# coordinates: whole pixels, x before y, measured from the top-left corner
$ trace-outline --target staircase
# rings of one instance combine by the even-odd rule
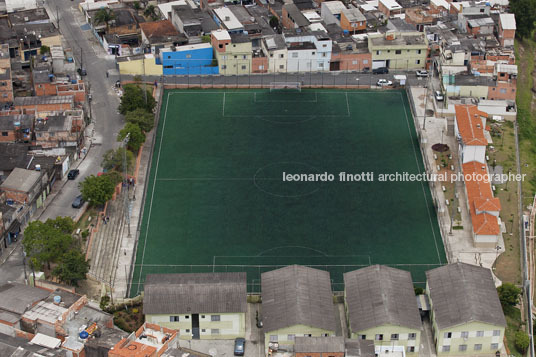
[[[109,218],[109,223],[100,222],[100,226],[98,231],[93,238],[93,241],[89,257],[90,261],[90,268],[89,275],[93,278],[101,282],[112,286],[115,278],[117,262],[119,258],[121,242],[125,225],[125,212],[124,201],[126,193],[122,192],[114,201],[109,201],[106,214]]]

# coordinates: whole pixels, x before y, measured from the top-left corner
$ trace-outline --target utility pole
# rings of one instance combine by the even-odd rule
[[[124,206],[126,222],[128,229],[128,235],[129,239],[131,237],[130,226],[130,221],[129,192],[130,186],[127,186],[127,191],[124,200]],[[128,133],[123,141],[124,145],[123,159],[124,177],[124,183],[129,184],[128,179],[128,173],[126,153],[127,151],[127,147],[130,137],[130,133]]]
[[[143,64],[143,72],[144,94],[145,105],[147,106],[147,97],[146,80],[145,63],[145,55],[143,52],[142,66]]]
[[[60,29],[60,24],[59,11],[59,7],[57,2],[56,5],[56,19],[58,32]]]

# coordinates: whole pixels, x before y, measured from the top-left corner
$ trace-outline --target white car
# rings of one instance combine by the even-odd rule
[[[434,94],[436,100],[439,101],[443,101],[444,99],[444,98],[443,94],[439,91],[435,91]]]
[[[417,70],[416,72],[416,76],[419,77],[428,77],[428,72],[425,70]]]
[[[385,79],[379,79],[377,82],[377,86],[381,87],[386,86],[390,86],[392,85],[392,81],[389,81]]]

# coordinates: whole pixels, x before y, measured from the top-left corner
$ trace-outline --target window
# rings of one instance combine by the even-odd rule
[[[220,330],[218,329],[211,329],[211,335],[218,335],[220,334]]]
[[[298,53],[297,52],[293,52],[292,54],[292,58],[297,58],[298,57]]]
[[[273,58],[273,53],[270,53],[270,57]]]
[[[315,52],[313,50],[312,55],[315,55]]]
[[[304,337],[312,337],[312,335],[310,334],[304,334]]]
[[[260,65],[259,68],[259,70],[264,70],[264,65]]]
[[[383,340],[383,334],[376,334],[375,336],[375,340],[379,341]]]
[[[327,47],[327,44],[323,44],[322,47],[325,47],[323,48]]]
[[[416,333],[409,333],[408,336],[408,340],[415,340],[416,338]]]
[[[445,332],[444,334],[444,338],[450,339],[452,337],[452,333],[450,332]]]
[[[363,60],[363,64],[368,64],[368,60]]]
[[[323,335],[322,333],[322,337],[329,337],[329,334],[328,333],[324,333]]]
[[[410,353],[415,352],[415,347],[413,346],[408,346],[407,348],[407,352]]]
[[[236,44],[233,44],[233,47],[236,47]]]
[[[484,13],[485,10],[484,9],[480,9],[480,12],[483,13]]]
[[[450,345],[444,345],[446,346],[442,346],[442,352],[449,352],[450,350]]]
[[[352,63],[353,65],[357,65],[358,63],[358,61],[357,60],[353,60]]]
[[[284,54],[280,54],[279,57],[279,58],[283,59],[284,58]]]
[[[366,340],[366,335],[359,335],[359,337],[358,338],[362,340]]]
[[[237,55],[234,55],[234,59],[237,59]]]
[[[171,65],[165,65],[164,68],[167,69],[171,69],[174,67]]]
[[[499,330],[494,330],[493,332],[493,336],[499,336],[501,335],[501,331]]]
[[[223,48],[223,44],[219,44],[218,47],[218,48],[222,49]]]
[[[396,55],[401,54],[401,50],[395,50],[395,54],[398,54]]]
[[[179,320],[179,316],[171,316],[169,317],[170,321],[171,322],[178,322]]]
[[[420,64],[420,60],[416,60],[415,63],[416,64]]]
[[[278,340],[278,336],[276,335],[270,335],[270,342],[277,342]]]
[[[467,331],[462,331],[461,334],[461,338],[464,338],[465,339],[469,337],[469,332]]]
[[[2,132],[2,136],[8,136],[8,132]]]
[[[287,336],[287,340],[290,341],[294,341],[295,337],[295,336],[294,334],[290,334]]]
[[[480,351],[482,348],[482,344],[475,344],[474,346],[474,350],[476,351]]]
[[[376,55],[380,55],[381,53],[381,52],[379,49],[377,52],[376,50]]]
[[[201,332],[206,332],[206,329],[202,329]]]
[[[190,317],[191,316],[187,315],[186,314],[185,319],[189,319]]]
[[[506,88],[500,88],[500,93],[505,94],[507,92]]]
[[[459,350],[461,352],[467,351],[467,345],[459,345],[458,351]]]
[[[220,321],[220,315],[211,315],[211,321]]]
[[[205,315],[201,315],[201,318],[204,319],[205,317]]]
[[[171,55],[170,57],[168,54],[167,59],[171,59]]]
[[[185,330],[187,334],[188,333],[190,332],[190,329],[187,329]]]
[[[391,340],[397,340],[399,339],[399,335],[397,334],[391,334]]]
[[[417,50],[417,54],[421,54],[422,50],[418,49],[420,50]]]
[[[246,65],[242,65],[241,68],[242,70],[246,70]]]
[[[477,331],[476,336],[479,337],[483,337],[484,335],[484,331]]]
[[[498,350],[499,346],[498,343],[492,343],[491,345],[491,349],[494,350]]]
[[[187,54],[186,57],[188,59],[192,57],[191,54]]]
[[[284,65],[280,65],[279,67],[280,69],[284,69]]]
[[[227,55],[226,57],[225,55],[221,57],[223,59],[221,60],[226,60],[227,59]]]
[[[226,65],[222,65],[221,68],[223,70],[224,70],[228,67]]]
[[[327,53],[323,52],[322,55],[322,57],[326,57],[327,55]]]
[[[322,62],[318,62],[318,68],[324,68],[324,63]]]

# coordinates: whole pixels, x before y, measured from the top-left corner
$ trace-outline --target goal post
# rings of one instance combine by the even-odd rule
[[[293,90],[302,92],[301,91],[301,82],[270,82],[270,92],[276,91],[279,90]]]

